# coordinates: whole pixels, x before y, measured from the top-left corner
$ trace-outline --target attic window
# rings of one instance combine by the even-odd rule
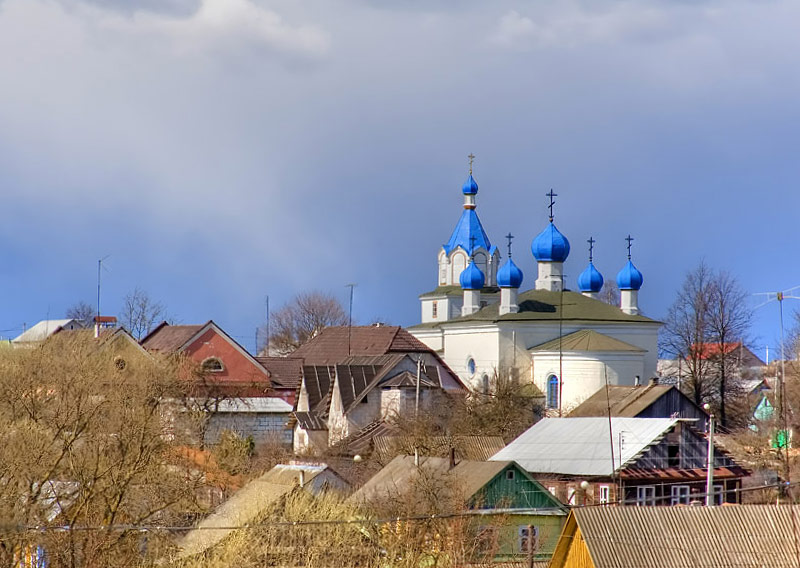
[[[202,369],[207,372],[220,372],[224,370],[224,367],[220,359],[216,357],[209,357],[202,362]]]
[[[515,471],[513,470],[507,470],[506,473],[506,479],[510,481],[515,479]]]
[[[117,369],[117,370],[121,371],[125,369],[126,365],[126,361],[122,357],[118,356],[114,358],[114,364]]]

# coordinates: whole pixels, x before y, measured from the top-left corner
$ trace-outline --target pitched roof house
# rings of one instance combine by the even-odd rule
[[[570,412],[568,417],[597,417],[610,415],[615,417],[642,418],[690,418],[696,420],[694,427],[699,431],[707,430],[708,413],[697,405],[693,401],[674,386],[658,384],[657,380],[651,380],[648,384],[631,386],[619,385],[609,385],[607,389],[602,388]]]
[[[349,490],[349,484],[332,469],[325,464],[290,463],[276,465],[270,470],[243,487],[211,514],[199,523],[197,528],[187,533],[179,542],[179,557],[184,558],[198,554],[218,544],[234,531],[234,527],[244,526],[256,520],[270,508],[274,506],[293,491],[303,491],[316,496],[328,490],[345,491]]]
[[[322,451],[335,444],[343,448],[355,437],[362,443],[385,431],[381,426],[388,418],[413,412],[416,405],[417,373],[419,361],[419,407],[423,410],[432,406],[442,395],[466,392],[463,384],[442,361],[437,354],[399,327],[366,326],[349,328],[329,328],[291,355],[304,358],[303,375],[295,412],[294,441],[295,452],[312,453]]]
[[[797,549],[791,542],[797,542],[796,523],[798,505],[744,505],[733,507],[596,507],[576,508],[571,511],[550,563],[551,568],[667,568],[735,566],[739,568],[786,568],[798,566]]]
[[[229,335],[212,321],[199,325],[173,325],[163,322],[142,339],[141,344],[148,351],[166,354],[182,354],[198,364],[204,372],[198,380],[197,388],[200,399],[208,396],[226,398],[221,404],[208,407],[212,413],[205,434],[205,442],[214,444],[224,430],[234,431],[244,436],[252,436],[257,443],[275,439],[287,445],[291,445],[291,432],[287,427],[297,387],[291,384],[292,374],[290,363],[280,367],[280,372],[274,374],[286,377],[286,385],[282,384],[277,377],[273,378],[268,370]]]
[[[12,340],[12,344],[20,345],[31,344],[43,341],[52,335],[62,330],[73,330],[86,328],[81,320],[73,319],[56,319],[54,320],[43,320],[34,325]]]
[[[566,514],[566,508],[552,495],[517,464],[513,461],[493,462],[463,460],[459,461],[452,458],[421,457],[416,465],[414,456],[397,456],[350,497],[351,501],[362,504],[367,510],[398,500],[420,514],[444,514],[469,510],[502,513],[502,523],[492,523],[497,519],[476,517],[473,529],[478,539],[489,539],[489,552],[497,559],[509,559],[530,553],[528,547],[534,546],[533,559],[548,559],[553,550]],[[435,494],[435,503],[428,502],[423,496],[428,493]],[[423,487],[433,489],[433,493],[419,490]]]
[[[689,504],[705,492],[707,452],[707,439],[692,427],[693,420],[666,418],[581,417],[577,418],[546,418],[534,425],[490,459],[495,460],[514,460],[545,485],[562,500],[570,505],[611,503],[649,505]],[[741,480],[750,473],[738,464],[721,448],[716,447],[714,461],[715,497],[718,503],[740,503]]]

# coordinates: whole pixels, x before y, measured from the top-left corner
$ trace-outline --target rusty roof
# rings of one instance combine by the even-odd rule
[[[344,326],[326,328],[318,335],[292,353],[292,357],[299,357],[304,359],[306,365],[325,365],[338,364],[348,357],[353,356],[373,356],[401,352],[431,352],[430,348],[399,326],[354,326],[350,328]]]
[[[199,325],[170,325],[166,322],[162,322],[141,341],[141,345],[148,350],[170,353],[177,351],[190,339],[207,324]]]
[[[550,564],[551,568],[574,566],[566,561],[571,545],[584,541],[594,568],[712,568],[723,567],[782,568],[797,567],[799,563],[795,545],[798,535],[795,528],[800,508],[796,505],[732,505],[709,507],[698,506],[646,507],[583,507],[573,509],[560,538]],[[581,537],[575,538],[579,528]]]
[[[278,386],[289,389],[298,388],[302,380],[303,366],[303,360],[299,358],[289,357],[268,357],[260,356],[254,358],[268,371],[270,380]]]

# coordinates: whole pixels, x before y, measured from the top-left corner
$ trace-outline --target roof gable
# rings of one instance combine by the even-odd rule
[[[204,325],[171,325],[164,321],[151,331],[140,343],[146,350],[168,353],[176,352],[182,348]]]
[[[611,416],[626,417],[632,418],[637,416],[664,397],[668,395],[677,394],[688,403],[696,407],[694,402],[672,385],[650,384],[644,385],[627,386],[621,385],[609,385],[607,389],[603,387],[570,412],[569,417],[575,417],[608,416],[610,408]],[[705,412],[697,407],[700,412]],[[670,392],[674,389],[676,393]]]
[[[644,353],[646,350],[636,346],[593,330],[583,329],[561,337],[549,341],[534,347],[529,351],[586,351],[593,352],[598,351]]]

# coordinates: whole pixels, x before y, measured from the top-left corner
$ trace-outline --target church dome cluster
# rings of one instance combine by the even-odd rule
[[[475,196],[478,191],[478,185],[472,173],[472,160],[475,156],[470,156],[470,171],[467,179],[462,186],[464,197],[464,211],[448,242],[444,245],[440,263],[440,285],[459,284],[463,290],[479,290],[496,286],[503,290],[511,290],[515,295],[523,281],[523,272],[511,258],[511,234],[507,235],[509,245],[507,261],[498,268],[500,257],[496,246],[492,245],[477,216],[475,205]],[[531,243],[531,251],[539,267],[536,289],[555,291],[564,290],[563,264],[570,254],[570,243],[566,236],[555,227],[553,212],[556,194],[551,190],[547,195],[549,199],[549,222]],[[589,263],[577,278],[577,287],[580,292],[594,298],[601,292],[605,281],[602,274],[594,265],[592,254],[595,239],[589,238]],[[628,236],[628,260],[616,277],[616,282],[619,289],[627,294],[635,294],[643,284],[643,275],[632,263],[630,253],[632,237]],[[632,305],[631,309],[638,313],[638,308]]]

